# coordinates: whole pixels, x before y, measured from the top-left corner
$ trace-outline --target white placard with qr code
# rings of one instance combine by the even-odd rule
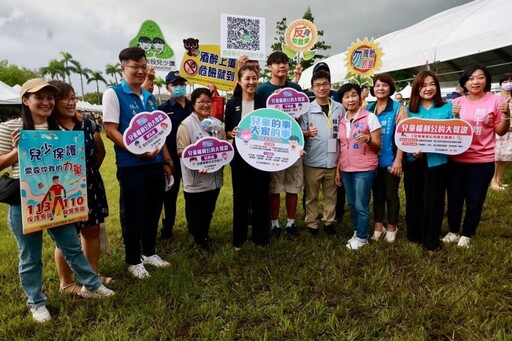
[[[228,58],[237,58],[242,55],[247,55],[249,59],[262,60],[266,60],[265,45],[265,17],[255,17],[227,14],[221,14],[221,57]]]

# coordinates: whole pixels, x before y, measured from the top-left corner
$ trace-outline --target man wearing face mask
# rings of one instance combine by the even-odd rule
[[[169,191],[165,192],[164,201],[164,217],[162,222],[161,239],[169,239],[172,237],[176,214],[176,206],[177,198],[180,186],[180,181],[182,177],[180,163],[180,159],[177,154],[176,136],[178,128],[183,120],[190,115],[193,109],[189,99],[185,98],[186,92],[186,88],[187,82],[185,78],[181,77],[178,71],[170,71],[166,77],[166,89],[170,92],[172,97],[164,103],[159,106],[157,109],[167,113],[172,123],[172,128],[171,133],[167,136],[166,143],[168,149],[175,164],[172,174],[174,178],[174,185]]]

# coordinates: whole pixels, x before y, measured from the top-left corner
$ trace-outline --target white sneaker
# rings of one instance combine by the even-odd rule
[[[381,238],[385,236],[387,232],[385,228],[382,229],[384,230],[378,231],[375,230],[373,235],[371,239],[375,241],[377,241]]]
[[[384,238],[388,243],[393,243],[395,241],[398,230],[397,226],[395,229],[395,231],[386,231]]]
[[[450,232],[444,236],[441,240],[445,243],[455,243],[459,242],[460,237],[459,234],[454,233]]]
[[[358,232],[354,231],[353,236],[346,242],[349,243],[355,239],[357,233]]]
[[[170,263],[160,258],[158,255],[155,254],[149,257],[142,255],[142,260],[143,264],[146,264],[151,265],[157,267],[166,267],[170,266]]]
[[[139,279],[143,279],[147,278],[151,276],[142,263],[140,263],[136,265],[132,265],[128,266],[128,271],[135,277]]]
[[[459,240],[457,245],[458,247],[469,248],[470,246],[470,242],[471,238],[465,236],[461,236]]]
[[[80,296],[84,297],[85,298],[101,298],[114,296],[115,292],[111,290],[102,284],[97,288],[92,290],[88,290],[85,286],[83,286],[80,292]]]
[[[32,315],[33,320],[37,323],[43,323],[51,320],[51,316],[49,312],[46,307],[45,305],[35,308],[30,308]]]
[[[354,239],[349,240],[347,244],[346,245],[347,248],[353,250],[357,250],[367,244],[367,241],[362,242],[356,239],[356,238],[352,238]]]

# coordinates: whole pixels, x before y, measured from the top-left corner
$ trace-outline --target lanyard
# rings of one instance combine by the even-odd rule
[[[326,113],[322,110],[322,112],[325,118],[326,119],[331,132],[332,132],[333,128],[332,115],[332,108],[331,101],[329,98],[328,103],[328,114],[324,114]]]

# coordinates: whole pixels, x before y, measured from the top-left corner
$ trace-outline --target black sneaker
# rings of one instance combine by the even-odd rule
[[[327,235],[336,235],[337,233],[337,232],[334,225],[332,224],[330,225],[326,225],[324,226],[324,230]]]
[[[281,229],[278,227],[271,227],[270,232],[270,237],[273,238],[279,238],[281,234]]]
[[[297,226],[294,224],[290,225],[292,226],[288,226],[285,228],[285,232],[289,235],[295,237],[299,235],[299,232]]]
[[[311,235],[314,237],[318,236],[319,231],[317,230],[319,229],[315,228],[308,227],[308,231],[310,234]]]

